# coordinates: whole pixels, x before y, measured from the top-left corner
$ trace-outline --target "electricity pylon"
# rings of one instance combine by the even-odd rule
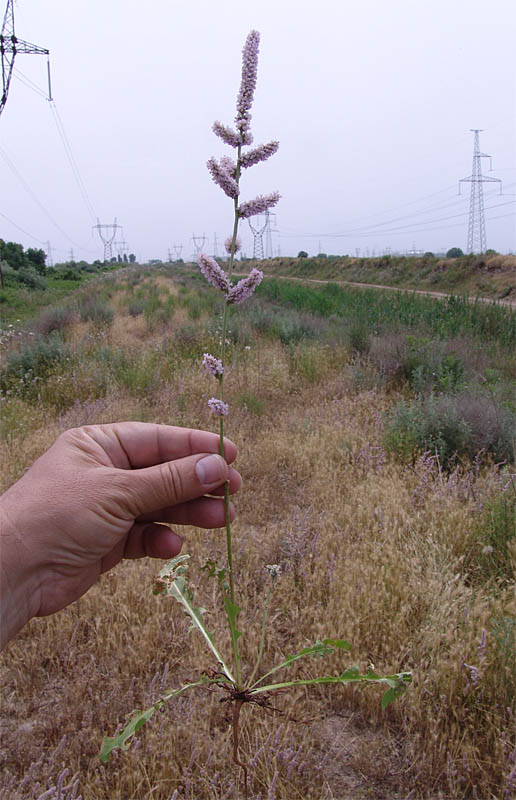
[[[122,230],[122,227],[117,224],[116,216],[112,225],[108,224],[101,224],[97,217],[97,225],[93,226],[93,230],[97,230],[100,238],[104,245],[104,262],[110,262],[112,257],[112,245],[116,235],[117,230]],[[103,234],[103,230],[112,233],[105,235]]]
[[[272,233],[277,231],[276,215],[275,212],[271,212],[268,210],[265,212],[268,222],[265,233],[266,240],[265,245],[265,257],[270,260],[274,255],[273,250]]]
[[[202,237],[194,234],[192,236],[192,243],[193,241],[195,251],[194,256],[195,259],[202,253],[205,246],[207,240],[205,234],[203,233]]]
[[[500,195],[502,191],[502,183],[500,179],[481,175],[481,158],[490,158],[490,171],[492,167],[492,157],[480,151],[479,138],[480,129],[470,129],[474,134],[473,165],[471,175],[459,180],[459,195],[462,182],[470,182],[471,186],[468,228],[467,253],[484,253],[486,249],[486,236],[483,193],[483,182],[496,182],[500,184]]]
[[[16,56],[18,54],[40,54],[49,56],[49,50],[30,43],[17,37],[15,33],[13,0],[8,0],[0,35],[0,51],[2,70],[2,94],[0,100],[0,115],[6,104]],[[50,76],[50,64],[47,57],[48,93],[48,101],[52,100]]]
[[[263,236],[269,226],[269,215],[266,210],[263,223],[260,216],[257,216],[257,222],[254,226],[251,221],[252,217],[248,218],[248,223],[253,235],[253,259],[258,260],[263,260],[264,256]]]
[[[183,247],[181,244],[179,245],[174,244],[173,246],[175,254],[176,254],[176,260],[178,260],[181,258],[182,248]]]

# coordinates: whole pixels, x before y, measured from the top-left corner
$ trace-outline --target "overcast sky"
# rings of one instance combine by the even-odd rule
[[[18,0],[15,6],[17,36],[49,49],[55,109],[62,123],[88,199],[80,191],[62,143],[51,104],[23,82],[27,78],[46,91],[46,57],[19,54],[7,104],[0,118],[0,237],[30,246],[51,244],[55,261],[84,258],[90,261],[104,256],[94,224],[119,222],[129,249],[142,261],[180,252],[187,259],[193,252],[192,235],[207,237],[206,252],[213,252],[214,234],[220,245],[232,228],[232,203],[212,182],[205,165],[211,155],[221,156],[228,150],[210,130],[215,119],[231,125],[240,78],[242,45],[250,29],[261,32],[258,84],[253,110],[255,144],[278,138],[281,150],[268,161],[244,172],[241,199],[277,189],[281,193],[272,240],[275,254],[294,255],[299,251],[362,255],[391,251],[466,249],[470,184],[465,183],[458,197],[458,179],[472,174],[473,128],[479,128],[481,150],[493,156],[493,173],[488,159],[481,160],[484,174],[503,179],[504,196],[500,197],[498,184],[484,184],[487,245],[502,252],[516,251],[516,86],[515,75],[516,3],[512,0],[331,0],[264,0],[257,2],[198,0]],[[245,253],[252,256],[252,237],[246,222],[240,224]],[[2,17],[7,0],[0,0]]]

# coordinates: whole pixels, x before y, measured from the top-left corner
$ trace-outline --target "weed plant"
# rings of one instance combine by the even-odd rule
[[[240,713],[244,705],[255,705],[270,713],[278,713],[275,703],[278,695],[288,689],[311,686],[380,683],[388,687],[381,700],[384,709],[405,691],[411,679],[409,671],[381,676],[371,667],[363,674],[356,665],[338,673],[314,676],[310,669],[302,678],[285,677],[285,673],[298,661],[332,656],[351,650],[351,645],[343,638],[323,638],[281,659],[274,665],[264,669],[268,608],[275,583],[281,575],[282,567],[277,563],[263,565],[271,581],[261,601],[258,655],[254,663],[247,666],[243,658],[239,618],[242,612],[236,598],[236,575],[233,557],[233,540],[230,521],[229,486],[227,481],[224,493],[226,540],[226,563],[209,558],[201,569],[214,580],[227,623],[227,632],[231,645],[231,661],[225,656],[213,632],[208,629],[204,609],[195,604],[193,587],[187,573],[189,555],[177,556],[164,566],[154,584],[154,594],[174,598],[182,607],[214,658],[213,668],[200,672],[196,679],[165,693],[146,710],[136,710],[121,732],[105,739],[99,757],[106,763],[117,748],[125,750],[137,731],[169,701],[192,689],[220,689],[227,704],[232,728],[233,760],[243,771],[243,794],[248,798],[248,764],[240,759]],[[220,358],[204,352],[202,364],[205,371],[217,381],[219,396],[208,399],[209,410],[219,419],[220,455],[224,457],[224,421],[230,410],[224,394],[225,375],[228,369],[228,307],[246,302],[263,279],[263,274],[256,268],[234,285],[232,276],[235,254],[240,247],[238,228],[240,220],[265,211],[278,202],[279,195],[275,193],[246,202],[240,202],[240,178],[243,170],[269,158],[279,148],[276,141],[244,152],[243,147],[251,143],[250,112],[256,81],[259,34],[252,30],[244,45],[241,88],[237,101],[236,131],[216,121],[214,131],[225,143],[236,149],[236,160],[224,157],[218,162],[214,159],[208,160],[208,168],[214,180],[234,202],[233,232],[226,242],[229,261],[227,274],[212,257],[200,254],[199,265],[204,278],[224,294],[224,311],[220,336]],[[305,356],[298,364],[305,379],[313,383],[317,376],[317,361]],[[246,392],[241,399],[244,408],[260,412],[263,406],[253,394]],[[186,298],[189,319],[200,319],[202,307],[198,299]],[[293,345],[292,331],[282,327],[278,334],[281,341]]]
[[[444,341],[423,326],[397,329],[381,324],[371,331],[370,353],[352,354],[347,332],[354,321],[343,316],[323,317],[255,295],[228,318],[226,399],[238,441],[246,492],[238,500],[239,524],[231,531],[234,542],[242,665],[255,664],[259,654],[262,604],[272,582],[263,564],[281,564],[284,573],[275,579],[262,662],[265,672],[291,653],[345,628],[365,674],[373,662],[382,675],[404,668],[413,672],[412,690],[382,713],[376,695],[355,685],[340,693],[333,684],[294,688],[276,701],[284,715],[246,714],[239,731],[239,758],[250,765],[250,793],[255,798],[330,800],[337,798],[421,800],[512,799],[515,791],[516,604],[513,570],[513,462],[498,467],[487,454],[452,459],[446,469],[434,452],[412,452],[406,461],[391,456],[384,444],[385,420],[401,398],[408,404],[446,395],[465,403],[474,394],[478,432],[497,419],[500,409],[514,410],[514,370],[510,350],[466,334]],[[3,721],[0,754],[0,794],[11,800],[80,795],[86,800],[227,800],[239,795],[239,775],[228,769],[228,727],[219,690],[180,696],[138,732],[127,752],[113,751],[108,765],[98,764],[98,731],[127,725],[126,712],[150,707],[161,696],[214,667],[202,635],[186,636],[188,621],[170,612],[170,597],[152,597],[153,563],[126,563],[104,577],[80,602],[49,618],[33,620],[0,657]],[[99,329],[75,319],[66,329],[67,358],[44,370],[37,391],[0,396],[0,481],[5,489],[68,427],[126,418],[207,427],[206,398],[215,378],[198,367],[204,351],[215,352],[221,338],[220,293],[213,291],[215,319],[190,320],[179,300],[168,323],[149,332],[142,315],[127,315],[128,286],[146,298],[152,272],[141,268],[120,271],[109,288],[117,314],[112,325]],[[225,609],[217,602],[218,584],[204,569],[207,554],[222,567],[227,566],[224,542],[211,532],[187,529],[190,583],[206,601],[208,629],[222,651],[232,653]],[[453,353],[464,369],[453,390],[426,379],[415,384],[403,361],[414,346],[429,378],[429,368]],[[187,266],[181,272],[160,270],[161,297],[208,294]],[[253,321],[255,314],[280,320],[282,315],[306,332],[283,345],[274,323],[260,333]],[[289,665],[290,678],[318,677],[318,662],[307,657]],[[31,339],[18,325],[6,345],[2,366]],[[124,375],[135,367],[156,377],[149,391]],[[32,303],[37,293],[22,289],[28,307],[14,318],[35,319],[41,306]],[[327,673],[340,674],[339,656],[326,655]],[[62,305],[62,297],[49,288],[39,296]]]

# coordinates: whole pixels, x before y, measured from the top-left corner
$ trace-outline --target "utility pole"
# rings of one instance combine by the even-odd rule
[[[14,0],[8,0],[0,35],[0,51],[2,71],[2,94],[0,100],[0,115],[6,104],[13,72],[15,59],[17,54],[38,54],[47,55],[48,95],[48,101],[52,100],[50,73],[49,50],[30,43],[17,37],[15,33],[14,18]]]
[[[218,246],[217,235],[218,234],[214,233],[213,240],[213,256],[214,258],[218,258]]]
[[[97,225],[92,226],[93,230],[97,230],[100,238],[104,246],[104,262],[110,262],[112,257],[112,245],[116,235],[117,230],[122,230],[122,226],[117,225],[117,219],[115,216],[113,224],[101,224],[98,217],[97,220]],[[106,230],[106,234],[102,233]]]
[[[70,262],[74,262],[74,253],[73,248],[70,248],[70,254],[69,259],[70,257]]]
[[[459,195],[462,182],[470,182],[471,186],[467,246],[467,253],[484,253],[486,249],[486,236],[483,193],[483,183],[491,182],[500,183],[500,194],[502,194],[502,183],[500,179],[483,176],[481,169],[481,158],[490,158],[490,170],[492,170],[492,157],[480,151],[479,138],[480,129],[470,129],[474,134],[473,163],[472,172],[470,176],[459,180]]]

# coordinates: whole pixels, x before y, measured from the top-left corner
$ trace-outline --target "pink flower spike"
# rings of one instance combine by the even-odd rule
[[[215,183],[224,191],[226,195],[233,199],[238,198],[239,189],[238,184],[234,177],[236,165],[229,157],[223,157],[219,163],[215,158],[210,158],[206,164]]]
[[[233,237],[228,237],[225,241],[225,248],[227,253],[231,254],[232,238]],[[234,253],[238,252],[241,248],[242,246],[241,241],[239,237],[237,237],[235,243],[234,249]]]
[[[203,356],[202,365],[204,369],[215,377],[221,376],[224,372],[224,368],[222,364],[221,360],[208,353],[204,353]]]
[[[237,130],[240,135],[242,144],[250,144],[252,140],[250,133],[250,124],[251,116],[249,112],[252,105],[257,78],[258,55],[260,34],[256,31],[252,29],[247,38],[243,50],[241,83],[237,101],[237,113],[235,120]]]
[[[212,127],[213,132],[225,143],[232,147],[237,148],[241,143],[241,138],[237,132],[227,126],[224,125],[217,120]]]
[[[243,302],[251,296],[264,277],[263,272],[255,268],[254,267],[246,278],[240,280],[236,285],[232,286],[227,295],[227,302],[230,304],[239,304]]]
[[[211,409],[212,413],[218,416],[227,416],[229,412],[229,408],[228,404],[223,401],[216,398],[210,398],[208,401],[208,405]]]
[[[271,156],[276,153],[279,147],[279,141],[272,141],[267,144],[258,147],[243,154],[240,161],[242,167],[247,168],[267,159]]]
[[[276,205],[279,202],[280,196],[278,192],[273,192],[264,196],[258,196],[253,200],[242,203],[238,208],[239,217],[246,218],[265,212],[269,208]]]
[[[200,254],[198,257],[198,262],[201,272],[208,281],[214,286],[227,293],[230,288],[230,284],[229,279],[225,272],[211,256],[204,254]]]

